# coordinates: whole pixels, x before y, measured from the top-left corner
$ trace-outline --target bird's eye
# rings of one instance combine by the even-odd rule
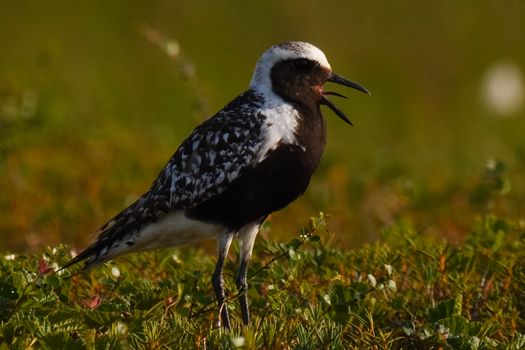
[[[311,66],[311,61],[310,61],[306,59],[296,59],[292,61],[292,65],[295,70],[303,72],[309,70]]]

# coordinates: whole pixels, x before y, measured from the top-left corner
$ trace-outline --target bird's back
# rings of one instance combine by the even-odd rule
[[[299,143],[295,134],[289,132],[288,124],[299,123],[299,113],[292,104],[265,100],[264,96],[249,90],[235,99],[217,114],[196,128],[175,152],[146,193],[103,226],[95,242],[64,267],[86,259],[86,268],[125,253],[162,247],[186,244],[209,238],[214,238],[227,231],[237,231],[250,222],[264,219],[269,214],[286,206],[304,192],[319,161],[322,149],[316,151],[313,159],[310,147],[324,148],[324,139],[309,138],[317,144]],[[306,126],[312,130],[321,129],[324,136],[324,126],[320,112],[316,119],[322,124]]]

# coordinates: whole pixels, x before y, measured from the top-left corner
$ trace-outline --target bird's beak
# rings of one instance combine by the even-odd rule
[[[371,95],[369,91],[366,88],[359,84],[355,82],[348,80],[345,78],[332,72],[328,78],[327,81],[350,87],[365,93],[369,95]]]
[[[371,95],[368,89],[357,83],[349,80],[341,76],[334,73],[331,73],[327,80],[329,82],[331,82],[346,86],[358,90],[367,94]],[[348,124],[353,125],[351,121],[345,116],[343,112],[336,107],[326,96],[328,95],[332,95],[346,98],[346,96],[333,92],[327,91],[324,92],[321,100],[321,104],[328,106],[335,114]]]

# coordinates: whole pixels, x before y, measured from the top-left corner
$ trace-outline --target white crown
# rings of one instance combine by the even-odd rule
[[[252,79],[249,87],[265,95],[272,94],[272,85],[270,77],[271,70],[274,64],[280,61],[303,58],[315,61],[321,66],[331,70],[330,64],[328,62],[324,53],[316,47],[306,42],[301,42],[289,41],[273,46],[264,53],[257,63]]]

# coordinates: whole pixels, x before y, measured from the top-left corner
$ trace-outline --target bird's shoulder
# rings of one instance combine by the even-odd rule
[[[266,116],[260,112],[260,108],[264,103],[264,99],[249,89],[233,100],[215,115],[195,128],[188,138],[182,143],[164,167],[147,192],[101,227],[95,244],[71,263],[81,260],[96,250],[98,255],[86,265],[99,261],[99,256],[106,256],[108,249],[119,242],[126,241],[128,245],[133,244],[137,234],[143,226],[157,221],[168,213],[193,207],[222,192],[248,167],[256,161],[261,147],[262,129]]]
[[[180,145],[153,183],[149,192],[151,198],[165,201],[168,208],[175,209],[181,209],[195,206],[220,193],[248,167],[252,166],[260,157],[263,135],[262,131],[266,116],[260,111],[265,99],[250,89],[233,100],[214,116],[195,128],[188,138]]]

